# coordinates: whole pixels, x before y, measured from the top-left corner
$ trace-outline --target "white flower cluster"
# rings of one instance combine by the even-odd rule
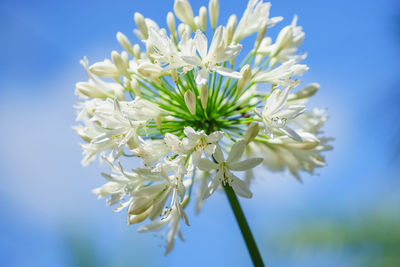
[[[190,225],[185,209],[192,198],[192,188],[197,188],[196,212],[203,206],[202,200],[212,195],[219,187],[231,186],[235,193],[246,198],[253,197],[249,187],[253,168],[262,163],[271,170],[278,171],[287,169],[300,180],[299,169],[313,173],[314,168],[325,165],[321,152],[330,149],[329,138],[321,137],[321,128],[327,118],[323,110],[306,111],[305,105],[308,100],[319,88],[319,84],[312,84],[294,92],[300,81],[293,78],[304,73],[309,67],[298,63],[307,56],[296,52],[302,43],[305,35],[296,18],[280,31],[275,41],[264,34],[283,18],[269,16],[271,4],[258,0],[250,0],[240,20],[233,14],[225,26],[217,26],[219,15],[219,0],[210,0],[208,8],[202,6],[197,17],[187,0],[175,0],[173,13],[169,12],[166,19],[168,30],[159,27],[157,23],[136,12],[134,16],[137,28],[133,31],[142,43],[133,45],[123,33],[117,33],[117,40],[123,48],[123,52],[112,51],[110,59],[90,65],[85,57],[81,62],[88,76],[88,81],[76,83],[76,93],[81,100],[77,105],[79,125],[73,128],[85,142],[81,146],[83,150],[82,164],[86,165],[99,158],[109,165],[111,173],[101,173],[109,182],[92,191],[100,198],[107,197],[107,205],[120,204],[114,211],[120,211],[126,208],[128,213],[127,224],[136,224],[148,219],[149,223],[139,228],[139,232],[155,231],[168,226],[166,241],[166,253],[170,253],[177,235],[182,239],[181,222]],[[255,43],[239,65],[236,61],[242,49],[240,41],[255,34]],[[129,159],[134,156],[142,159],[143,167],[127,171],[120,161],[122,157]],[[208,17],[213,31],[210,42],[206,35]],[[244,181],[233,173],[245,171]],[[181,22],[177,27],[175,15]]]

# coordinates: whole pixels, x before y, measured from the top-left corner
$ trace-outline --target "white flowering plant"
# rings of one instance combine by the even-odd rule
[[[189,219],[185,210],[194,197],[196,213],[202,208],[204,200],[221,188],[227,195],[255,265],[264,265],[236,196],[251,198],[250,184],[253,178],[253,168],[261,164],[273,171],[289,170],[301,182],[299,171],[313,173],[315,168],[326,165],[321,152],[331,149],[328,138],[322,136],[321,128],[327,119],[325,110],[315,109],[307,112],[305,105],[319,88],[319,84],[310,84],[298,90],[301,81],[296,79],[308,69],[306,65],[298,63],[307,56],[297,52],[305,36],[295,16],[290,24],[281,29],[275,40],[265,35],[267,31],[281,21],[283,17],[270,17],[269,13],[271,5],[260,0],[250,0],[241,18],[231,15],[225,26],[218,26],[219,10],[219,0],[210,0],[208,7],[201,7],[198,16],[194,15],[192,8],[187,0],[175,0],[173,10],[167,14],[167,29],[160,28],[156,22],[136,12],[134,17],[137,27],[133,32],[141,42],[133,45],[123,33],[117,33],[117,40],[123,48],[122,52],[112,51],[111,58],[91,65],[85,57],[81,62],[88,76],[88,82],[77,82],[75,93],[81,99],[77,105],[77,120],[81,123],[73,128],[84,141],[81,145],[83,152],[82,164],[87,165],[98,158],[109,166],[110,172],[101,174],[109,182],[92,191],[100,198],[107,197],[107,205],[119,205],[114,211],[128,210],[127,221],[129,225],[149,221],[138,229],[139,233],[167,228],[166,254],[171,251],[177,236],[184,240],[181,231],[182,222],[189,226]],[[140,157],[143,167],[129,170],[122,164],[121,157],[127,158],[124,165],[131,159]],[[244,48],[239,42],[254,35],[254,46],[248,49],[247,57],[239,55]],[[239,178],[237,172],[244,172],[244,178]],[[181,22],[177,27],[175,15]]]

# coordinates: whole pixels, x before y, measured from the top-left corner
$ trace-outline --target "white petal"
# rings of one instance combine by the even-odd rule
[[[203,171],[207,171],[214,170],[218,168],[218,165],[215,163],[210,161],[210,160],[203,158],[202,157],[199,161],[198,166],[199,169]]]
[[[201,132],[197,132],[191,127],[189,126],[184,128],[184,132],[187,137],[192,140],[196,141],[204,134]]]
[[[208,186],[208,190],[205,190],[204,192],[203,199],[205,199],[209,197],[209,196],[213,194],[220,184],[220,180],[222,179],[223,173],[222,171],[218,171],[216,175],[213,179],[209,184]]]
[[[224,158],[223,153],[220,147],[219,148],[218,144],[215,150],[213,155],[215,159],[218,163],[220,163],[224,162]]]
[[[244,140],[240,140],[239,142],[235,143],[232,147],[227,160],[228,163],[235,162],[237,162],[241,157],[244,151],[246,145]]]
[[[241,73],[228,68],[220,67],[216,67],[215,70],[218,73],[224,76],[233,78],[238,79],[239,79],[243,76],[242,75]]]
[[[194,42],[195,46],[201,57],[201,58],[205,58],[207,55],[207,39],[205,35],[203,34],[201,30],[197,30],[194,38]]]
[[[214,132],[206,137],[207,142],[212,143],[214,143],[218,141],[222,138],[224,133],[221,131],[218,131]]]
[[[221,26],[219,26],[216,30],[213,37],[208,53],[208,58],[210,59],[214,58],[213,57],[218,51],[222,45],[224,41],[223,38],[223,27]]]
[[[191,56],[181,55],[182,60],[183,60],[188,64],[194,66],[200,66],[202,64],[200,59],[197,55],[195,56]]]
[[[169,220],[159,220],[161,221],[154,222],[143,226],[138,229],[138,232],[145,232],[152,231],[156,231],[162,228],[168,221]]]
[[[197,72],[195,80],[197,85],[207,84],[207,83],[209,79],[209,72],[204,68],[201,69]]]
[[[229,172],[225,174],[230,178],[228,179],[232,179],[233,180],[229,183],[231,187],[232,187],[236,194],[245,198],[250,198],[252,197],[252,193],[249,189],[247,184],[231,173]]]
[[[221,53],[214,59],[214,62],[223,62],[228,61],[233,58],[237,56],[240,52],[242,48],[242,45],[240,44],[236,44],[238,45],[233,45],[229,46]]]
[[[205,152],[207,156],[211,157],[213,153],[214,153],[216,148],[216,144],[210,144],[206,146],[204,152]]]
[[[287,126],[278,129],[281,131],[288,136],[299,142],[302,142],[302,139],[300,135],[295,131]]]
[[[231,163],[229,164],[228,162],[228,167],[230,170],[237,171],[242,171],[246,170],[251,169],[260,164],[263,160],[263,158],[252,158],[238,162]]]

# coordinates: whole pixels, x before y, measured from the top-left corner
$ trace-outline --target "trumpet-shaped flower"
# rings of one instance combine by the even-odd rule
[[[264,125],[264,131],[269,137],[274,137],[274,130],[277,130],[298,141],[301,141],[301,137],[292,129],[287,125],[287,122],[295,118],[301,114],[305,111],[305,106],[301,105],[295,105],[287,106],[287,100],[291,87],[286,87],[282,93],[279,89],[274,90],[267,100],[263,110],[257,109],[254,110],[258,117],[260,117]]]
[[[206,198],[213,194],[220,184],[227,185],[231,186],[236,193],[241,196],[247,198],[251,198],[252,194],[248,187],[249,186],[230,171],[245,171],[251,169],[260,164],[264,160],[261,158],[251,158],[243,161],[239,161],[244,151],[246,144],[244,140],[238,142],[233,145],[228,157],[225,161],[222,150],[218,146],[213,155],[216,162],[213,162],[205,158],[201,158],[198,166],[200,170],[205,171],[210,171],[215,170],[217,171],[216,175],[208,185],[208,190],[202,198]]]
[[[297,52],[298,48],[303,42],[305,35],[306,34],[302,31],[302,27],[296,25],[297,23],[297,16],[294,16],[291,25],[284,27],[279,33],[275,43],[258,49],[257,53],[264,55],[268,55],[271,57],[270,66],[274,66],[278,62],[285,62],[289,60],[293,60],[296,62],[303,60],[306,56],[306,54],[296,55],[294,54]]]
[[[300,82],[295,80],[291,80],[292,76],[297,76],[302,74],[309,69],[306,65],[296,64],[295,60],[290,60],[285,62],[281,65],[273,70],[267,71],[261,71],[254,77],[253,81],[257,83],[269,83],[274,85],[286,87],[289,86],[296,86]]]
[[[284,18],[280,17],[269,18],[269,11],[272,4],[268,2],[264,4],[262,0],[249,0],[247,7],[243,14],[234,34],[233,39],[236,43],[248,36],[254,33],[259,31],[259,29],[265,25],[272,26],[282,20]]]
[[[200,68],[196,76],[196,83],[200,85],[208,82],[209,72],[214,71],[224,76],[239,79],[242,75],[238,72],[220,65],[219,63],[222,62],[228,61],[235,57],[239,54],[242,47],[240,44],[232,45],[226,47],[224,39],[224,28],[221,26],[216,30],[209,48],[208,47],[208,42],[206,37],[199,29],[196,33],[194,40],[194,44],[199,55],[195,54],[182,56],[183,60],[188,64]]]

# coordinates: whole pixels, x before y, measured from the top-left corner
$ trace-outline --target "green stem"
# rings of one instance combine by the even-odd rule
[[[265,266],[253,236],[250,229],[243,212],[236,195],[231,186],[227,185],[223,186],[236,219],[244,239],[251,258],[254,266],[258,267],[261,266]]]

